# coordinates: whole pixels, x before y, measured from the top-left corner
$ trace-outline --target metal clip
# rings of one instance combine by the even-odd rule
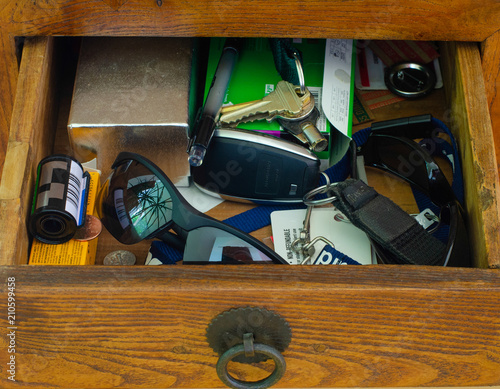
[[[314,244],[318,242],[318,241],[322,241],[327,244],[325,245],[329,245],[334,248],[335,248],[334,244],[329,240],[322,236],[317,236],[319,237],[316,237],[311,241],[303,247],[304,251],[308,253],[308,256],[299,264],[304,265],[306,264],[311,260],[312,256],[315,252]]]
[[[308,263],[311,259],[315,251],[314,245],[319,241],[325,242],[328,245],[335,247],[331,241],[322,236],[317,236],[311,240],[310,233],[310,224],[312,211],[315,205],[323,205],[332,202],[336,197],[328,197],[324,199],[314,199],[315,195],[327,193],[332,185],[329,178],[325,173],[322,173],[326,180],[326,184],[310,191],[304,196],[303,201],[307,206],[307,210],[303,224],[303,228],[298,238],[293,241],[291,246],[292,250],[303,254],[305,257],[300,264],[303,265]]]
[[[423,228],[429,231],[433,231],[433,229],[429,229],[429,227],[434,226],[435,226],[437,222],[439,225],[440,221],[440,218],[436,215],[435,215],[433,211],[428,208],[425,208],[421,213],[417,214],[411,214]]]
[[[305,255],[307,254],[304,250],[305,246],[310,243],[310,235],[309,231],[310,227],[310,220],[312,212],[313,206],[308,206],[303,224],[303,228],[299,235],[299,238],[295,239],[292,243],[291,247],[294,251],[303,253]]]

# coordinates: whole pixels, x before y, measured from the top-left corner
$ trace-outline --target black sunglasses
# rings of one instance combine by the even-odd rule
[[[406,181],[426,195],[439,209],[440,228],[449,228],[448,234],[446,254],[441,263],[435,265],[469,267],[470,263],[468,236],[465,225],[462,206],[456,197],[448,181],[437,163],[427,150],[412,139],[432,137],[434,128],[431,121],[414,125],[397,125],[397,121],[394,121],[395,125],[387,125],[373,126],[366,142],[357,148],[357,155],[363,155],[365,166],[371,166],[388,172]],[[399,261],[374,242],[377,252],[383,263],[398,263]],[[353,169],[353,174],[356,179],[357,169]],[[438,143],[443,140],[434,140]]]
[[[144,157],[135,153],[123,152],[118,155],[112,166],[113,171],[101,190],[101,220],[106,229],[120,242],[126,244],[134,244],[145,239],[157,238],[184,252],[182,261],[192,263],[245,263],[255,261],[286,263],[278,254],[252,236],[206,215],[193,208],[182,196],[166,175],[153,163]]]

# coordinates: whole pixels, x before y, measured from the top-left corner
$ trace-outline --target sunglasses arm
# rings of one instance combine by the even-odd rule
[[[156,237],[167,244],[171,247],[183,252],[185,248],[185,237],[180,236],[180,233],[179,235],[168,230],[157,235]]]
[[[425,114],[416,116],[394,119],[372,123],[371,130],[372,133],[396,136],[400,136],[412,139],[430,137],[435,126],[434,126],[431,114]]]

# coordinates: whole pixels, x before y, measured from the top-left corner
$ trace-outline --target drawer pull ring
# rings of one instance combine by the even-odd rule
[[[227,365],[233,358],[246,353],[245,346],[244,344],[237,345],[231,348],[221,355],[217,363],[216,368],[217,373],[222,382],[231,388],[240,389],[262,389],[267,388],[278,382],[283,375],[286,369],[286,363],[284,358],[280,352],[273,347],[263,344],[253,343],[253,348],[255,353],[264,355],[272,359],[275,364],[275,369],[269,376],[261,380],[252,382],[238,380],[230,375],[227,369]]]
[[[218,315],[211,321],[207,328],[206,333],[208,343],[219,356],[216,366],[216,372],[223,383],[232,388],[267,388],[276,383],[284,375],[286,364],[282,354],[291,342],[292,335],[290,326],[285,319],[275,312],[259,307],[240,307],[233,308]],[[259,381],[244,381],[236,379],[230,375],[227,368],[230,361],[247,364],[253,364],[263,362],[270,359],[274,360],[275,370],[266,378]]]

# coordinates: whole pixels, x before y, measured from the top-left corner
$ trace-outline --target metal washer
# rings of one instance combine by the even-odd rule
[[[411,62],[403,62],[387,68],[385,75],[385,83],[388,89],[393,93],[399,96],[412,99],[422,97],[430,93],[435,88],[436,82],[436,77],[434,71],[425,65]]]

